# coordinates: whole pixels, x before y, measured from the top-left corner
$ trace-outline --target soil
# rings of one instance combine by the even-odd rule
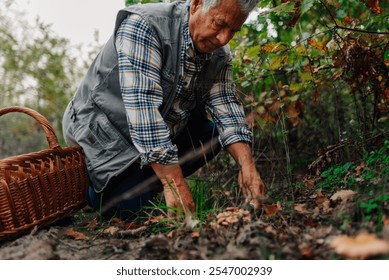
[[[374,234],[376,226],[374,222],[356,223],[355,212],[357,208],[350,198],[329,197],[312,191],[295,198],[299,202],[292,205],[282,202],[264,206],[262,210],[255,212],[237,208],[229,208],[224,212],[217,215],[209,215],[208,219],[197,225],[193,222],[179,223],[164,220],[164,216],[155,216],[141,223],[126,223],[117,219],[100,223],[98,215],[87,207],[72,217],[46,228],[34,230],[30,233],[11,240],[3,240],[0,244],[0,259],[77,259],[121,259],[168,259],[172,260],[189,259],[334,259],[350,258],[355,259],[389,259],[389,249],[381,249],[389,245],[389,225],[384,217],[384,226],[379,235]],[[366,249],[376,247],[374,242],[384,242],[378,246],[381,250],[377,251]],[[360,242],[362,251],[357,251]]]

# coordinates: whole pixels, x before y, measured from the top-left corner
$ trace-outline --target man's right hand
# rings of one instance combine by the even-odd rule
[[[164,165],[156,163],[151,163],[151,166],[158,177],[161,181],[163,185],[163,190],[166,203],[168,209],[168,213],[169,217],[176,216],[181,209],[185,215],[195,215],[195,205],[193,197],[185,180],[183,176],[182,171],[179,165]]]

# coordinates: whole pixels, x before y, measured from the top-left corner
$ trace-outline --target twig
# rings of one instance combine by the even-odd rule
[[[128,236],[137,236],[141,233],[147,230],[147,226],[142,226],[136,229],[124,230],[119,231],[118,234],[123,237]]]
[[[327,5],[322,1],[324,0],[319,0],[321,3],[325,8],[329,14],[335,26],[334,28],[340,29],[357,32],[364,33],[382,35],[389,35],[389,32],[381,32],[365,30],[354,28],[350,28],[338,25],[338,24],[335,19]]]

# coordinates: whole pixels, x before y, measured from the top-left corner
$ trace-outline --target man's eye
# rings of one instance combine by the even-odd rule
[[[213,20],[213,25],[216,27],[221,28],[225,27],[225,24],[223,22],[215,20]]]

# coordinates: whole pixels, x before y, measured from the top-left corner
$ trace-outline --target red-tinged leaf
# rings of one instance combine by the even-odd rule
[[[79,231],[73,230],[75,229],[68,228],[67,230],[66,228],[65,235],[68,237],[72,238],[76,240],[85,240],[83,241],[89,240],[89,237],[88,237],[83,233]]]
[[[299,20],[301,16],[301,4],[302,0],[296,0],[295,3],[293,17],[287,22],[287,26],[290,27],[294,27]]]
[[[385,101],[389,102],[389,87],[388,87],[386,88],[385,89],[384,93]]]
[[[270,111],[268,112],[274,112],[278,111],[281,107],[282,103],[278,101],[275,101],[270,107],[268,110]]]
[[[380,14],[382,13],[382,10],[379,3],[379,0],[368,0],[364,2],[366,3],[365,4],[373,13]]]
[[[310,179],[306,178],[304,180],[304,186],[311,188],[315,186],[316,182],[314,179]]]
[[[308,247],[303,246],[305,247],[300,248],[300,252],[303,257],[306,258],[311,258],[313,256],[314,252],[312,248]]]
[[[345,26],[349,25],[354,22],[358,21],[358,20],[350,16],[346,16],[342,21],[344,25],[347,25]]]
[[[304,110],[304,105],[301,100],[297,100],[293,102],[288,106],[287,111],[286,113],[293,126],[296,126],[301,123],[301,119],[300,117]]]
[[[264,205],[265,215],[267,217],[273,217],[279,212],[282,210],[281,203],[279,201],[275,204],[268,205]]]
[[[330,200],[324,195],[320,192],[317,195],[316,199],[316,203],[318,207],[323,213],[327,213],[330,212]]]
[[[125,227],[125,223],[119,218],[118,217],[114,217],[112,220],[112,222],[114,222],[118,227],[123,228]]]
[[[379,239],[375,235],[366,233],[362,233],[355,237],[344,236],[339,236],[332,241],[330,246],[335,250],[335,252],[344,257],[350,259],[366,259],[370,257],[386,254],[389,254],[389,242]]]
[[[263,115],[263,119],[267,122],[266,123],[270,124],[268,123],[274,123],[272,124],[276,123],[276,118],[266,113],[266,114]]]
[[[365,161],[363,161],[355,168],[356,174],[356,176],[360,176],[362,172],[366,166],[366,165]]]
[[[339,79],[341,77],[343,73],[343,69],[341,69],[339,70],[332,75],[332,79],[335,80]]]
[[[309,226],[310,227],[316,227],[317,225],[314,220],[312,216],[308,216],[305,221],[305,225]]]

